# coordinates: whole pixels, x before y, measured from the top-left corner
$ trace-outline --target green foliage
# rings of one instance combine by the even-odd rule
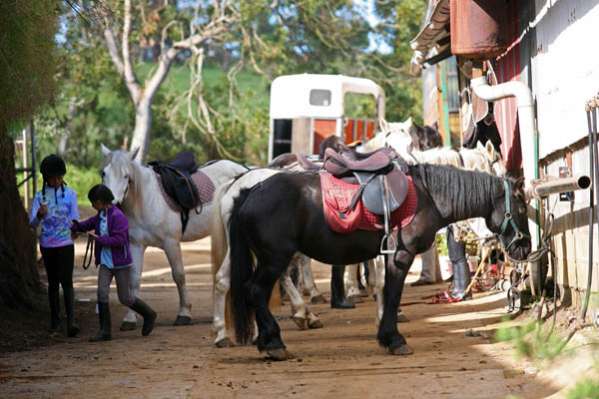
[[[437,248],[438,254],[444,256],[448,256],[448,250],[447,246],[446,235],[444,234],[437,234],[435,237]]]
[[[575,387],[567,393],[567,399],[599,399],[599,381],[594,380],[589,378],[586,378],[576,383]]]
[[[191,87],[191,58],[180,57],[170,70],[153,101],[149,159],[165,159],[184,149],[192,150],[201,161],[223,156],[255,164],[263,164],[267,158],[269,82],[281,74],[310,73],[342,74],[373,79],[385,89],[387,98],[387,120],[396,121],[412,116],[421,121],[421,91],[419,80],[407,74],[411,52],[408,42],[418,30],[426,4],[420,0],[407,0],[397,3],[376,3],[376,11],[382,22],[374,28],[356,3],[346,0],[303,0],[299,1],[239,0],[240,21],[232,25],[223,38],[205,45],[206,58],[199,90],[210,110],[214,134],[191,120],[201,120],[197,98],[182,102],[182,97]],[[113,66],[103,41],[102,33],[90,22],[63,5],[61,20],[61,38],[58,42],[57,97],[36,119],[40,156],[59,151],[69,162],[86,167],[97,167],[100,161],[100,142],[114,149],[125,145],[134,128],[134,109],[126,87]],[[193,18],[192,1],[158,8],[154,2],[135,2],[131,39],[131,50],[136,73],[141,83],[157,68],[147,51],[159,41],[162,30],[169,22],[176,21],[169,31],[175,41],[189,33],[189,23]],[[369,116],[375,112],[373,100],[352,100],[347,110],[351,116]],[[392,53],[382,54],[368,48],[373,35],[388,45]],[[106,0],[116,19],[122,18],[122,2]],[[200,9],[201,19],[211,14],[211,8],[202,2]],[[85,14],[88,3],[81,3]]]
[[[539,361],[551,360],[563,353],[566,342],[565,338],[554,331],[546,335],[542,330],[542,324],[535,321],[521,326],[502,327],[497,330],[496,337],[497,341],[509,342],[513,343],[517,355],[524,358]]]

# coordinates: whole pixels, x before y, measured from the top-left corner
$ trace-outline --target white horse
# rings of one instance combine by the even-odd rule
[[[130,153],[121,150],[111,151],[102,144],[102,152],[105,158],[102,170],[102,180],[111,190],[115,198],[115,202],[120,204],[129,221],[129,233],[131,241],[131,253],[133,264],[131,275],[131,286],[134,297],[139,294],[145,248],[149,246],[159,247],[165,251],[178,290],[180,305],[175,325],[191,324],[191,304],[189,300],[185,280],[185,275],[180,245],[180,241],[194,241],[208,236],[213,209],[213,202],[205,204],[197,212],[191,211],[185,233],[182,232],[182,224],[180,214],[170,208],[161,192],[157,176],[152,169],[134,160],[137,151]],[[215,162],[201,169],[212,181],[215,188],[248,170],[247,168],[231,161],[224,160]],[[137,322],[135,312],[128,310],[120,329],[134,329]]]
[[[211,228],[211,239],[212,271],[214,278],[214,301],[213,328],[216,333],[215,346],[220,347],[227,347],[233,345],[227,334],[226,301],[230,286],[230,276],[231,270],[230,266],[229,237],[229,222],[234,200],[242,189],[248,189],[278,173],[282,173],[282,169],[274,169],[263,168],[252,170],[231,182],[220,187],[214,197],[214,210]],[[289,296],[291,301],[292,320],[297,324],[300,329],[319,328],[323,326],[317,315],[311,312],[289,276],[289,270],[296,266],[309,270],[310,259],[298,252],[292,259],[290,266],[282,278],[282,284]]]

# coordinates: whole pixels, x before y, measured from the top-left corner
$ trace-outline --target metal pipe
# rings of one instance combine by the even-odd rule
[[[573,176],[575,177],[557,178],[552,177],[547,180],[537,180],[532,182],[530,187],[526,191],[527,196],[531,198],[541,199],[552,194],[587,189],[591,186],[591,178],[587,175]]]
[[[521,147],[522,159],[525,179],[527,183],[539,178],[538,169],[538,133],[535,126],[534,115],[534,104],[531,90],[527,85],[519,81],[511,81],[492,86],[489,85],[485,76],[471,79],[471,88],[478,97],[486,101],[494,101],[515,96],[517,105]],[[533,249],[538,246],[540,239],[539,212],[539,204],[536,200],[530,203],[536,209],[536,221],[529,221],[529,227],[531,234],[531,238]],[[536,231],[536,235],[531,232]]]

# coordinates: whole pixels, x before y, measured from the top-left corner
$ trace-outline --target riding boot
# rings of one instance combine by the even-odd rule
[[[142,335],[147,336],[152,332],[157,316],[156,312],[146,303],[137,297],[134,302],[130,307],[131,309],[140,314],[143,318]]]
[[[452,297],[461,299],[465,298],[467,288],[470,283],[470,273],[468,265],[466,261],[461,261],[453,264],[453,287],[451,291]]]
[[[78,335],[80,331],[79,327],[76,323],[74,319],[74,295],[73,288],[65,288],[63,287],[65,307],[67,322],[67,337],[74,337]]]
[[[90,342],[107,341],[111,340],[111,321],[109,304],[107,303],[98,302],[99,317],[100,329],[97,334],[89,339]]]
[[[58,289],[54,290],[49,287],[48,290],[48,294],[51,320],[50,321],[50,332],[57,332],[60,328],[60,310],[59,291]]]
[[[453,282],[451,292],[451,297],[458,299],[463,299],[465,295],[465,291],[470,281],[470,273],[466,257],[465,245],[462,241],[457,241],[454,236],[453,227],[449,226],[447,230],[447,238],[448,254],[453,266]]]
[[[331,308],[342,309],[348,309],[355,308],[354,303],[350,299],[345,297],[345,293],[343,275],[344,275],[345,267],[344,265],[332,265],[331,286]]]

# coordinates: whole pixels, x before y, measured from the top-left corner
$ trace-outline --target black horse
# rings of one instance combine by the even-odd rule
[[[283,360],[288,358],[280,333],[280,328],[267,307],[274,283],[286,269],[294,253],[299,251],[326,264],[351,264],[371,259],[378,255],[383,232],[359,231],[344,235],[333,232],[326,224],[323,211],[319,173],[279,173],[248,190],[243,190],[235,201],[230,226],[231,260],[231,288],[234,321],[237,340],[246,344],[251,335],[252,320],[255,315],[258,327],[257,347],[273,358]],[[431,247],[437,230],[454,222],[475,217],[484,217],[490,230],[498,234],[512,259],[523,260],[528,256],[531,247],[528,229],[526,205],[521,181],[506,180],[483,173],[459,170],[451,167],[428,165],[409,166],[418,196],[418,206],[413,221],[398,232],[397,249],[392,261],[387,260],[384,293],[384,313],[378,330],[378,342],[392,354],[401,355],[413,353],[397,328],[397,310],[400,303],[404,282],[415,255]]]

